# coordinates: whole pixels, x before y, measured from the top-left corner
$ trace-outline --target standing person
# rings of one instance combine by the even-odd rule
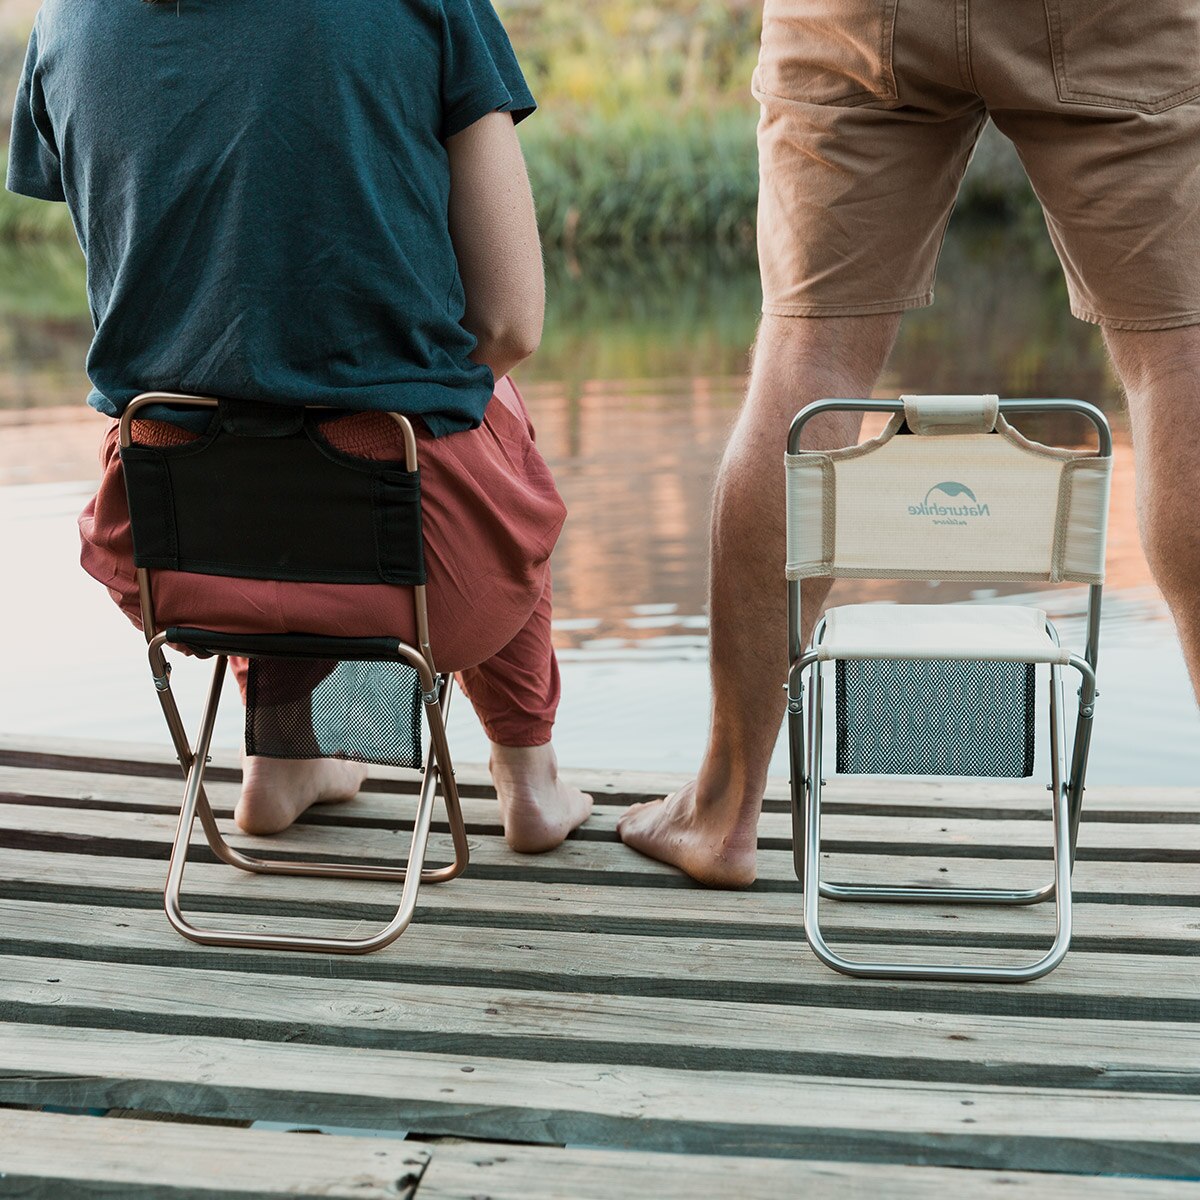
[[[560,679],[550,639],[550,554],[566,514],[508,371],[534,351],[542,328],[544,288],[534,208],[514,125],[536,107],[503,28],[488,0],[46,0],[36,19],[15,105],[8,168],[10,190],[68,205],[84,252],[95,335],[87,360],[92,407],[114,419],[139,392],[160,390],[347,410],[322,430],[336,448],[368,459],[404,457],[392,410],[417,417],[432,641],[440,669],[457,671],[492,743],[491,765],[508,842],[519,851],[549,850],[589,815],[591,799],[560,781],[551,737]],[[297,631],[342,636],[390,634],[416,641],[409,589],[391,586],[281,583],[162,572],[153,583],[160,621],[262,633]],[[330,759],[286,760],[248,757],[235,818],[247,832],[276,833],[314,802],[350,799],[366,776],[362,765]],[[114,420],[101,447],[102,483],[80,520],[84,566],[139,624],[130,527]],[[173,423],[135,421],[135,440],[168,446],[197,436]]]
[[[1200,5],[1193,0],[776,0],[767,0],[754,92],[761,105],[759,239],[764,305],[747,397],[719,472],[712,529],[711,653],[714,705],[708,745],[697,780],[666,799],[631,809],[618,826],[625,843],[715,886],[746,886],[755,878],[756,833],[767,769],[783,716],[786,663],[784,472],[780,460],[790,420],[797,410],[817,398],[870,396],[894,343],[902,311],[930,304],[937,255],[965,168],[988,117],[1014,143],[1040,202],[1063,268],[1075,317],[1099,325],[1128,398],[1136,461],[1138,513],[1144,552],[1174,615],[1194,686],[1200,689],[1200,525],[1194,515],[1200,465]],[[830,414],[812,421],[803,441],[812,450],[856,442],[859,420]],[[829,581],[804,582],[805,640],[828,593]]]

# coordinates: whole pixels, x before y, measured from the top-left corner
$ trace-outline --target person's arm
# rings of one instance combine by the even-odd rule
[[[449,209],[450,231],[465,291],[466,309],[462,324],[479,340],[471,359],[488,365],[497,380],[536,350],[542,333],[545,293],[541,254],[531,189],[511,114],[493,111],[446,141],[451,178]]]

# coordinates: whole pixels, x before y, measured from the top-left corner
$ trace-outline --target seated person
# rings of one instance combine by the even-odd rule
[[[300,0],[152,0],[147,4],[46,0],[33,29],[14,114],[7,187],[16,192],[68,204],[87,261],[89,298],[96,331],[87,362],[91,406],[113,419],[140,392],[158,390],[348,410],[323,428],[334,447],[366,458],[403,458],[403,442],[388,410],[416,417],[423,500],[431,641],[438,669],[456,672],[492,743],[490,764],[509,845],[531,853],[552,848],[589,815],[591,799],[560,781],[551,738],[560,681],[550,638],[550,557],[566,512],[509,371],[533,351],[541,334],[544,288],[532,198],[514,127],[535,105],[490,0]],[[158,620],[240,632],[415,637],[410,590],[396,586],[293,583],[153,572]],[[351,799],[367,774],[363,765],[334,759],[285,760],[247,757],[236,820],[249,833],[282,831],[314,802]],[[114,420],[101,443],[102,481],[80,519],[83,565],[140,626],[128,512]],[[137,420],[134,440],[169,446],[197,436],[177,424]],[[232,661],[244,689],[246,663]]]

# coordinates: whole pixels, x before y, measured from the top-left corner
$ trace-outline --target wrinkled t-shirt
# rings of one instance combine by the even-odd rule
[[[469,360],[476,339],[462,327],[464,292],[448,228],[449,171],[445,141],[491,111],[507,111],[518,121],[535,108],[509,40],[489,0],[188,0],[150,5],[141,0],[45,0],[31,35],[13,117],[7,183],[11,191],[67,203],[87,261],[89,302],[96,332],[87,359],[91,406],[114,417],[141,391],[162,390],[283,403],[397,411],[422,417],[435,436],[477,426],[494,388],[490,369]]]

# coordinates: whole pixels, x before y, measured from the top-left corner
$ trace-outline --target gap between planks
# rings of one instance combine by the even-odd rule
[[[800,1193],[808,1200],[840,1200],[884,1195],[889,1200],[925,1200],[937,1194],[968,1200],[1185,1200],[1200,1195],[1200,1186],[1172,1180],[1095,1178],[1002,1171],[578,1149],[475,1142],[389,1143],[374,1138],[330,1137],[39,1113],[0,1111],[0,1166],[8,1195],[44,1195],[47,1187],[66,1200],[77,1183],[83,1195],[118,1194],[124,1199],[263,1200],[284,1195],[321,1195],[336,1200],[411,1200],[415,1187],[418,1200],[620,1200],[694,1200],[697,1196],[733,1195],[742,1200],[773,1200]]]
[[[1109,1173],[1194,1177],[1200,1160],[1200,1098],[1077,1090],[839,1081],[811,1077],[595,1064],[523,1063],[485,1058],[111,1031],[0,1025],[0,1094],[7,1103],[152,1109],[230,1118],[304,1121],[555,1144],[616,1144],[627,1148],[872,1162],[921,1161],[931,1165]]]

